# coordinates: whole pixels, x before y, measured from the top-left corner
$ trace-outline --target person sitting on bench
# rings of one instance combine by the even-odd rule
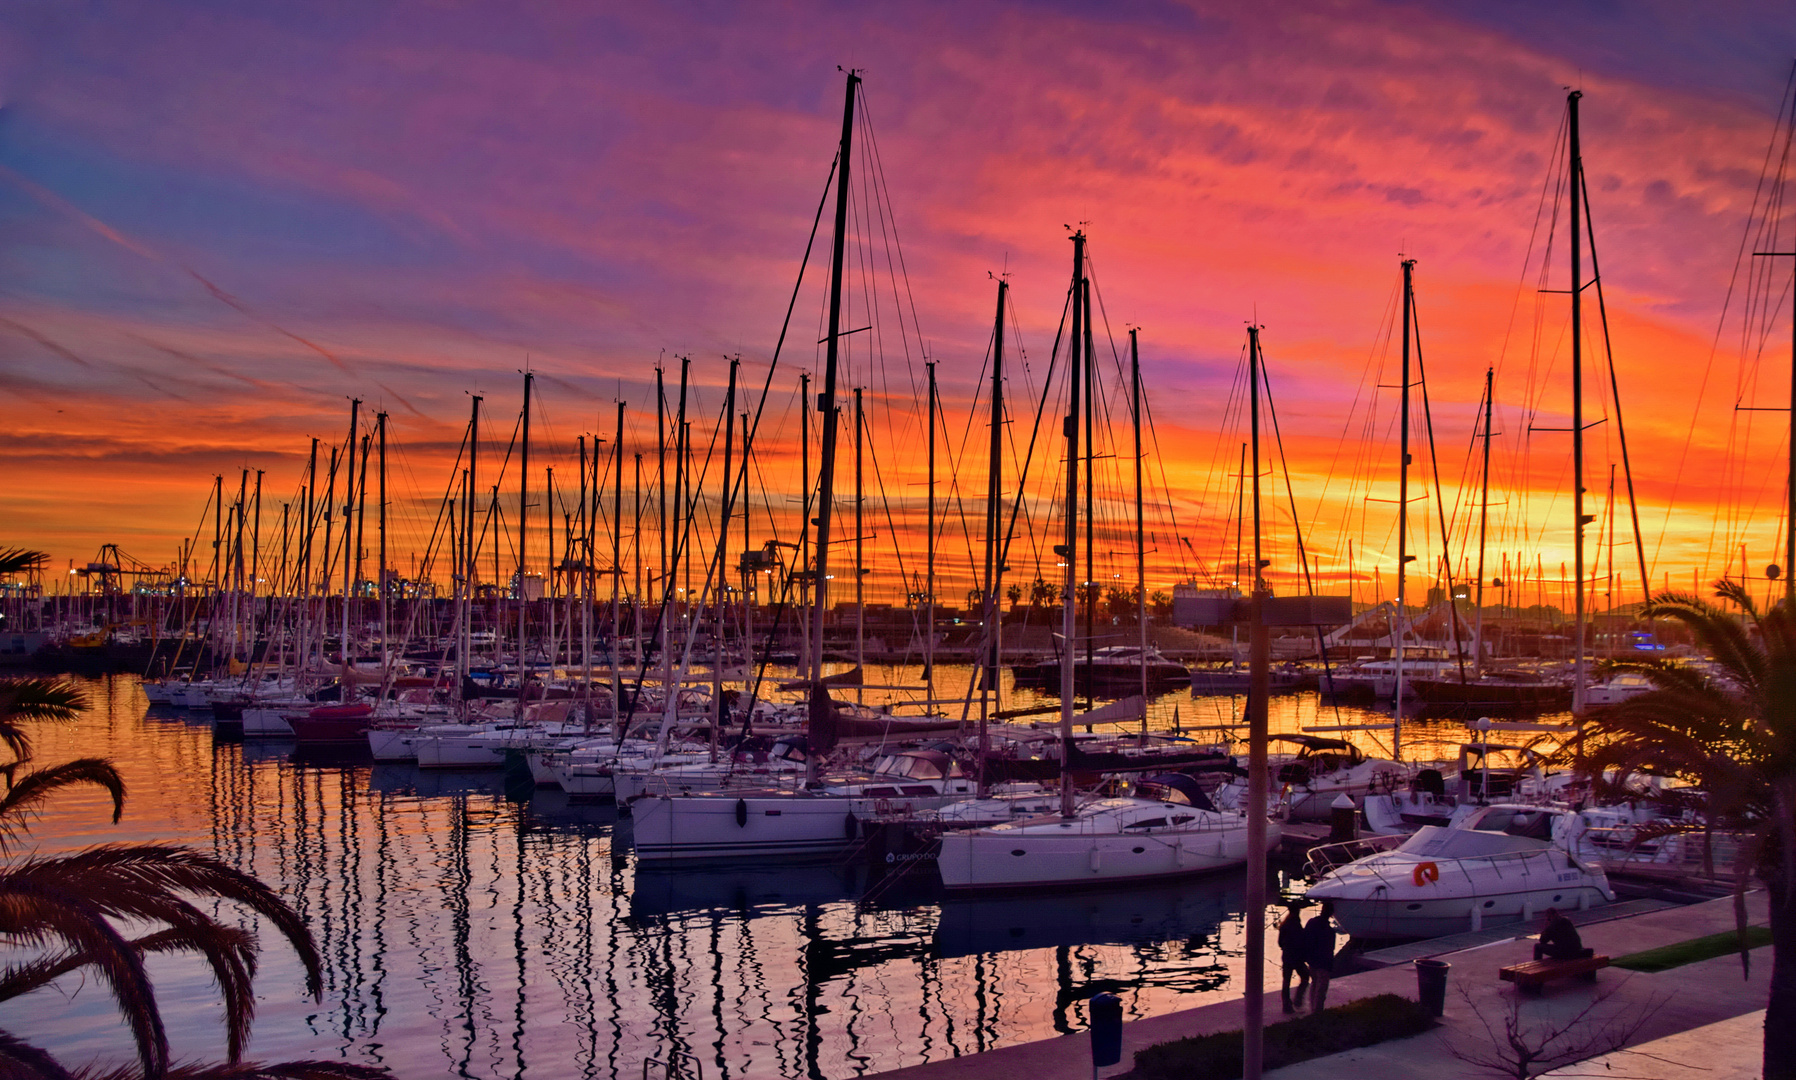
[[[1549,908],[1546,912],[1546,921],[1534,949],[1535,960],[1574,960],[1592,957],[1595,950],[1584,948],[1575,925],[1555,908]]]

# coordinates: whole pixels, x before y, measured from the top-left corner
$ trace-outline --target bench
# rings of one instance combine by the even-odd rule
[[[1610,965],[1610,958],[1606,956],[1591,956],[1583,958],[1566,960],[1536,960],[1501,968],[1499,973],[1501,980],[1512,982],[1523,992],[1539,994],[1547,983],[1563,978],[1579,977],[1588,982],[1595,982],[1597,971]]]

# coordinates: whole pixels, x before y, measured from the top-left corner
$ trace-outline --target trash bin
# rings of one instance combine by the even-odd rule
[[[1356,816],[1358,812],[1353,798],[1343,791],[1332,802],[1330,808],[1330,829],[1329,842],[1336,843],[1352,841],[1357,839]]]
[[[1418,1003],[1432,1016],[1438,1018],[1443,1016],[1448,976],[1451,966],[1448,962],[1423,957],[1414,961],[1418,982]]]
[[[1121,1059],[1122,1000],[1118,995],[1101,993],[1090,999],[1090,1029],[1093,1069],[1117,1064]]]

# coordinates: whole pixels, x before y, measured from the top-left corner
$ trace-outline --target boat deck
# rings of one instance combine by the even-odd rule
[[[1394,945],[1360,954],[1359,960],[1368,967],[1387,967],[1408,964],[1416,959],[1439,956],[1529,936],[1540,927],[1540,919],[1527,922],[1509,922],[1504,925]],[[1584,911],[1569,911],[1564,914],[1577,926],[1591,925],[1682,906],[1669,901],[1656,899],[1637,899],[1601,906]]]

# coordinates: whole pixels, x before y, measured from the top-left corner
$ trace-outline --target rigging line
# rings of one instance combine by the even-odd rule
[[[1262,344],[1260,363],[1261,386],[1266,395],[1267,408],[1272,424],[1275,445],[1284,468],[1284,478],[1304,583],[1310,596],[1316,595],[1315,586],[1303,537],[1303,529],[1298,513],[1290,476],[1289,461],[1282,443],[1282,436],[1266,372],[1264,349]]]
[[[1496,366],[1500,369],[1505,358],[1514,328],[1514,321],[1522,299],[1535,244],[1539,236],[1541,218],[1547,203],[1547,195],[1559,171],[1551,166],[1558,160],[1558,148],[1565,135],[1570,113],[1562,113],[1554,139],[1549,170],[1543,178],[1541,191],[1523,262],[1522,271],[1517,286],[1510,316]]]
[[[1311,534],[1317,533],[1322,507],[1327,504],[1329,491],[1341,462],[1341,457],[1353,427],[1353,419],[1369,389],[1374,400],[1367,408],[1375,408],[1377,384],[1382,374],[1383,361],[1379,344],[1379,333],[1375,332],[1367,358],[1346,417],[1318,499],[1316,514],[1311,521]],[[1357,483],[1359,455],[1364,454],[1364,438],[1356,441],[1354,469],[1350,477],[1347,504],[1349,518]],[[1398,286],[1392,285],[1379,325],[1383,327],[1394,321]],[[1342,534],[1351,531],[1351,520],[1343,522]],[[1367,375],[1372,372],[1375,360],[1378,366],[1368,387]],[[1388,352],[1388,334],[1386,348]]]
[[[694,530],[692,523],[694,512],[705,488],[705,480],[716,449],[718,429],[714,426],[699,475],[688,489],[689,498],[684,501],[680,532],[674,537],[668,560],[662,569],[666,573],[648,647],[643,650],[629,697],[631,704],[630,719],[634,719],[635,709],[650,664],[656,662],[663,629],[674,594],[672,585],[675,575],[666,568],[679,566],[686,554],[688,539]],[[690,654],[693,637],[692,628],[702,625],[708,607],[703,606],[694,614],[692,610],[693,598],[687,597],[684,602],[693,619],[687,623],[686,653]],[[700,604],[706,606],[711,584],[711,574],[718,568],[718,559],[708,559],[706,563],[705,583],[700,592]],[[629,723],[618,724],[617,743],[620,747],[627,734]],[[666,692],[678,694],[678,687],[668,687]],[[731,423],[726,409],[724,424]]]
[[[1177,508],[1172,496],[1173,490],[1166,472],[1165,455],[1161,452],[1152,404],[1144,393],[1142,399],[1143,412],[1154,453],[1156,467],[1160,473],[1161,489],[1166,496],[1165,507],[1168,527],[1175,538],[1180,533]],[[1175,539],[1173,547],[1175,563],[1184,564]],[[1202,570],[1202,559],[1193,551],[1193,557],[1198,559],[1200,573]]]
[[[878,189],[886,193],[886,205],[890,207],[890,190],[884,171],[876,135],[873,130],[864,82],[861,89],[861,115],[864,127],[863,149],[871,153],[871,172],[876,173],[878,180]],[[897,226],[895,212],[891,216],[891,247],[897,251],[898,275],[903,280],[905,293],[911,312],[911,324],[921,346],[923,340],[912,288]],[[911,371],[914,395],[916,388],[914,367]],[[894,286],[894,301],[896,307],[896,287]]]
[[[837,169],[841,165],[839,147],[827,175],[823,193],[816,210],[788,307],[764,380],[762,389],[755,404],[754,419],[744,441],[751,446],[757,435],[790,327],[796,304],[820,224],[823,211],[828,202],[830,191]],[[655,624],[655,640],[658,640],[665,614],[666,600],[665,594]],[[632,698],[640,691],[649,653],[645,652],[643,667],[639,670]],[[810,481],[806,478],[805,516],[808,521],[810,514]],[[726,478],[726,484],[733,492],[735,484],[747,482],[739,477]],[[724,423],[730,425],[734,421],[726,415]],[[716,433],[714,429],[711,440],[715,445]],[[664,476],[659,482],[665,483]],[[839,328],[831,328],[832,333]]]
[[[899,579],[902,584],[909,581],[902,545],[898,543],[899,531],[892,513],[891,502],[884,481],[877,454],[868,455],[872,465],[875,483],[891,534],[894,556],[897,562]]]
[[[1412,291],[1410,299],[1411,321],[1414,334],[1418,379],[1421,385],[1421,397],[1433,476],[1437,509],[1443,546],[1440,555],[1440,564],[1445,576],[1454,652],[1462,685],[1466,682],[1465,660],[1459,634],[1459,618],[1454,586],[1454,579],[1448,544],[1449,532],[1444,501],[1442,497],[1437,444],[1434,433],[1419,323],[1419,308]]]
[[[1017,518],[1024,503],[1024,478],[1033,462],[1033,456],[1050,393],[1054,387],[1053,375],[1077,288],[1076,282],[1069,285],[1047,370],[1022,470],[1019,474],[1017,489],[999,558],[1000,565],[1008,565],[1009,556],[1016,531]],[[1069,342],[1069,364],[1073,363],[1072,354],[1080,347],[1078,342]],[[1068,462],[1067,467],[1073,467],[1073,463]]]
[[[1727,315],[1738,281],[1747,246],[1753,232],[1753,224],[1765,187],[1780,130],[1788,123],[1796,128],[1796,62],[1793,61],[1780,104],[1779,113],[1772,129],[1754,196],[1736,255],[1736,261],[1724,298],[1693,410],[1693,421],[1686,436],[1650,565],[1656,569],[1693,441],[1700,426],[1697,422],[1727,319]]]
[[[960,450],[957,455],[953,442],[944,440],[949,457],[949,500],[954,506],[961,523],[961,531],[971,575],[976,579],[982,560],[975,555],[973,530],[959,483],[960,463],[965,458],[968,443],[972,437],[986,381],[985,375],[993,362],[995,329],[989,335],[979,377],[974,384],[974,395],[962,431]],[[946,416],[938,381],[934,400],[938,415]],[[937,533],[938,538],[946,535],[945,518],[942,531]],[[944,573],[938,568],[938,578]]]
[[[1596,284],[1600,324],[1603,335],[1617,434],[1628,498],[1636,551],[1643,589],[1643,603],[1651,598],[1651,585],[1641,532],[1628,446],[1619,395],[1618,377],[1615,366],[1592,221],[1586,177],[1580,164],[1578,181],[1584,208],[1584,216],[1591,262],[1591,275]]]

